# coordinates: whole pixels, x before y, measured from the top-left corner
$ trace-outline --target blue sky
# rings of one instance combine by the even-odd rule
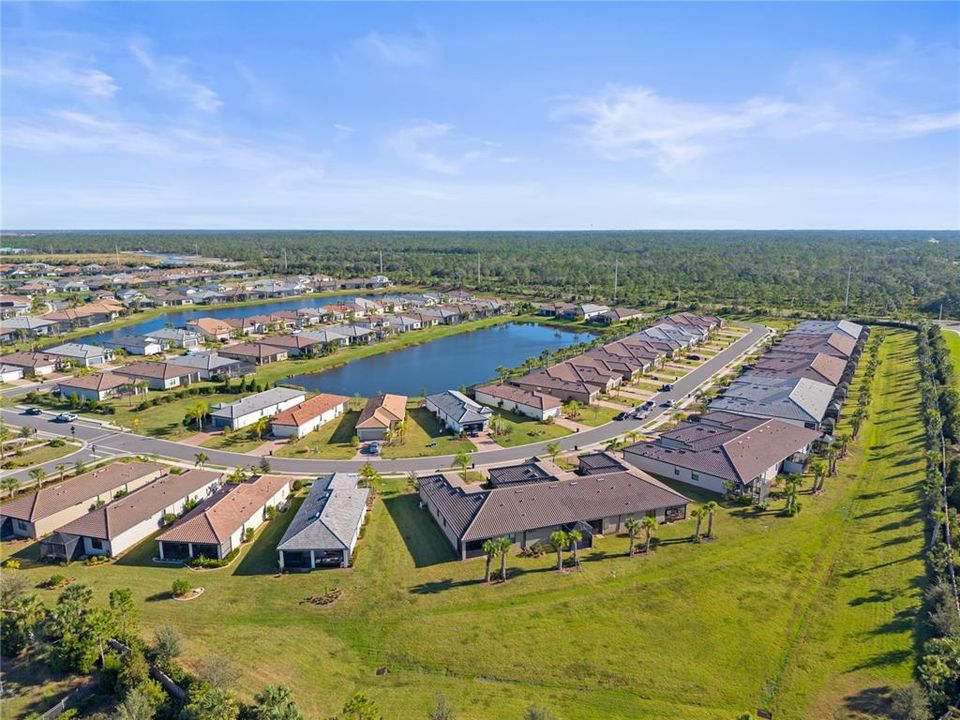
[[[600,228],[957,228],[960,224],[960,12],[956,3],[583,4],[45,3],[11,3],[2,13],[2,226],[6,228],[154,228],[561,229]]]

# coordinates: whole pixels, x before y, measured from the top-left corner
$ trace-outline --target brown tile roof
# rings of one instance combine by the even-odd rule
[[[59,528],[60,532],[109,540],[204,487],[219,477],[220,473],[211,471],[192,469],[180,475],[169,474],[117,500]]]
[[[779,349],[813,353],[820,353],[849,358],[853,353],[857,344],[857,340],[841,333],[834,333],[827,336],[821,335],[792,335],[788,333],[774,349]]]
[[[221,355],[230,357],[236,356],[259,359],[274,357],[280,354],[287,354],[286,348],[281,348],[274,345],[251,343],[241,343],[234,345],[225,347],[220,350]]]
[[[268,336],[258,340],[256,344],[262,344],[287,349],[291,348],[300,349],[310,347],[319,343],[319,341],[308,336],[297,334],[295,335],[280,335]]]
[[[164,362],[137,362],[117,368],[114,372],[118,374],[133,377],[164,379],[187,376],[196,373],[195,369]]]
[[[34,368],[43,366],[56,365],[59,359],[55,356],[37,352],[29,351],[27,352],[15,352],[0,356],[0,364],[28,368]]]
[[[509,384],[490,384],[475,387],[475,392],[480,392],[498,398],[543,410],[555,408],[562,405],[560,400],[552,396],[524,389]]]
[[[246,522],[263,509],[266,503],[284,487],[289,487],[290,479],[284,476],[272,475],[261,475],[256,480],[239,484],[229,483],[220,488],[214,495],[204,501],[158,536],[158,540],[170,542],[221,544],[228,539]]]
[[[325,393],[320,393],[295,406],[281,412],[270,419],[271,425],[301,426],[313,419],[334,408],[349,401],[348,397]]]
[[[835,385],[839,385],[848,362],[844,358],[818,353],[793,353],[787,350],[771,352],[757,360],[753,368],[744,374],[774,377],[806,377],[810,379]]]
[[[196,327],[208,334],[213,335],[229,335],[233,329],[229,324],[215,318],[203,317],[190,321],[188,324]]]
[[[406,414],[406,407],[407,397],[402,395],[387,394],[369,398],[356,424],[356,428],[390,428],[396,423],[402,421]]]
[[[111,372],[98,372],[83,376],[67,378],[57,381],[57,385],[62,388],[71,389],[80,389],[100,391],[108,390],[130,384],[131,380],[127,377],[123,377]]]
[[[89,502],[99,495],[122,488],[126,483],[134,481],[161,470],[164,466],[154,463],[132,462],[126,463],[114,462],[60,483],[52,481],[34,493],[23,495],[0,507],[0,516],[32,521],[38,520],[78,504]]]

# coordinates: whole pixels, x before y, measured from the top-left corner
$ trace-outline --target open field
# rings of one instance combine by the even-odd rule
[[[7,447],[9,451],[5,452],[4,463],[9,463],[9,469],[22,468],[45,463],[65,456],[75,452],[81,447],[78,443],[68,442],[58,447],[51,445],[45,441],[39,444],[35,444],[29,449],[24,451],[19,455],[11,451],[13,447]]]
[[[407,428],[402,443],[382,445],[381,456],[387,458],[454,455],[461,451],[472,452],[477,449],[470,440],[457,438],[442,430],[435,416],[424,408],[407,408]]]
[[[358,449],[350,443],[355,433],[355,426],[360,414],[360,410],[347,410],[344,414],[298,440],[284,445],[277,450],[275,454],[282,457],[341,459],[347,460],[353,458]]]
[[[512,447],[562,437],[572,433],[570,429],[554,423],[549,424],[541,423],[535,419],[500,410],[497,412],[507,433],[493,437],[494,441],[502,447]]]
[[[945,342],[950,352],[954,367],[959,375],[960,373],[960,333],[948,330],[942,330]]]

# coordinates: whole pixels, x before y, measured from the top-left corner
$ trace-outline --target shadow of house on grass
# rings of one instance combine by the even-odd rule
[[[419,496],[411,492],[397,495],[383,496],[384,506],[402,538],[417,568],[426,567],[455,560],[455,555],[449,541],[435,524],[427,511],[419,507]]]
[[[304,499],[299,497],[291,501],[286,511],[278,514],[264,526],[255,539],[251,547],[246,547],[232,575],[243,576],[275,574],[279,571],[277,546],[290,523],[302,504]]]

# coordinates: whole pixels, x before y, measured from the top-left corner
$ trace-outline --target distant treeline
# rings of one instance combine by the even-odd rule
[[[477,260],[480,264],[480,288],[532,297],[613,301],[614,263],[619,262],[618,304],[657,305],[679,300],[680,304],[700,303],[747,310],[796,310],[823,314],[837,312],[843,308],[848,267],[851,271],[850,312],[863,316],[907,317],[920,313],[936,315],[942,302],[945,315],[960,316],[960,233],[920,231],[748,231],[438,232],[181,231],[91,232],[48,233],[6,239],[10,243],[45,251],[76,252],[112,252],[117,244],[121,249],[204,254],[252,262],[269,272],[282,272],[284,247],[288,273],[326,273],[337,276],[369,275],[379,271],[382,250],[384,272],[397,282],[477,288]]]

